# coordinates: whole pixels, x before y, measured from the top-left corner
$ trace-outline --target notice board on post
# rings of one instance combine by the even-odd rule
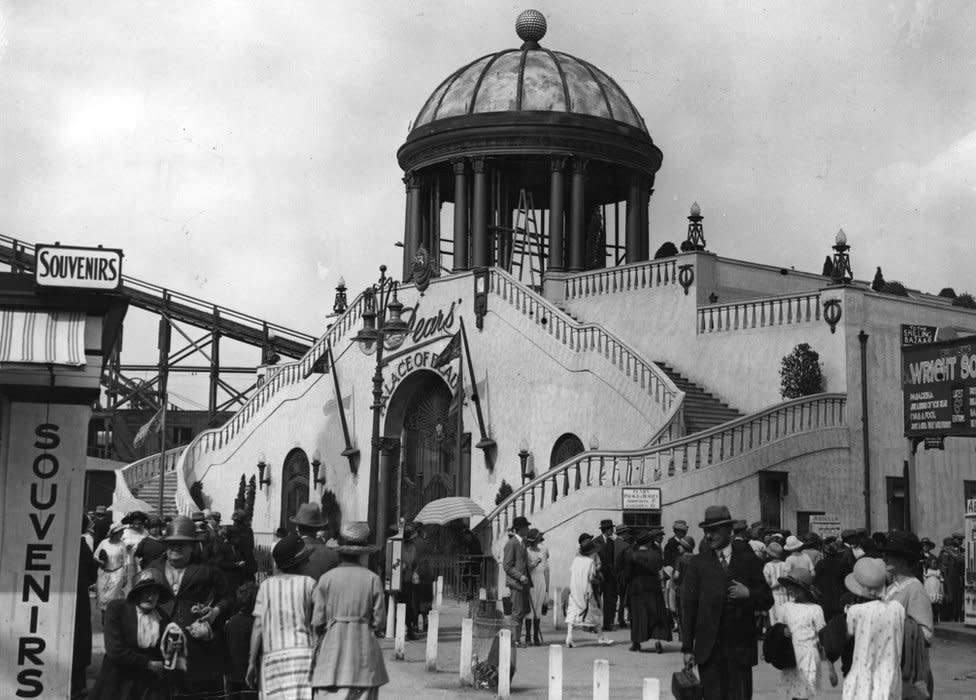
[[[902,347],[902,378],[905,436],[909,438],[921,438],[939,436],[976,436],[976,335],[942,342]]]

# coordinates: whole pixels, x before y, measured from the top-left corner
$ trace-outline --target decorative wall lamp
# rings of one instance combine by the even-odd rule
[[[521,478],[523,484],[535,478],[534,470],[528,467],[528,460],[531,454],[528,449],[527,441],[523,439],[520,443],[520,449],[518,453],[521,467]]]
[[[316,449],[312,457],[311,463],[313,470],[313,486],[316,487],[320,484],[325,485],[326,481],[325,476],[325,470],[321,468],[322,474],[320,478],[320,469],[322,465],[319,449]]]
[[[474,292],[474,300],[473,304],[477,330],[483,330],[483,319],[487,312],[489,279],[490,272],[488,268],[484,267],[478,267],[473,270]]]
[[[678,281],[684,290],[686,296],[689,292],[690,287],[693,283],[695,278],[693,264],[684,264],[679,266]]]
[[[590,437],[589,444],[589,449],[594,451],[600,449],[600,443],[598,438],[595,434]]]
[[[842,317],[842,309],[840,299],[828,299],[823,302],[823,311],[824,319],[830,327],[831,333],[835,333],[836,327]]]
[[[380,279],[363,292],[363,326],[354,339],[364,353],[370,355],[375,353],[376,359],[372,392],[373,402],[371,407],[373,414],[369,484],[368,521],[376,538],[381,539],[385,536],[385,523],[379,523],[378,501],[379,467],[381,445],[380,432],[380,419],[383,406],[383,349],[394,350],[401,346],[408,333],[408,324],[401,319],[403,304],[397,300],[398,282],[386,276],[387,266],[380,265]],[[350,462],[351,472],[355,463],[351,457]]]
[[[259,490],[262,486],[267,487],[271,484],[269,465],[266,460],[265,454],[261,452],[257,464],[258,472],[259,470],[258,484]],[[268,475],[266,477],[266,471],[268,471]]]

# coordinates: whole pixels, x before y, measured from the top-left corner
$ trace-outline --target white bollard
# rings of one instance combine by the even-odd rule
[[[610,685],[609,660],[595,660],[593,668],[593,700],[610,700]]]
[[[501,700],[508,700],[510,696],[511,664],[511,655],[512,633],[510,629],[501,629],[499,633],[498,678],[498,686],[497,697]]]
[[[426,652],[426,670],[432,672],[437,672],[438,641],[439,621],[439,611],[433,609],[428,615],[427,643]]]
[[[554,593],[552,615],[554,629],[560,629],[562,622],[562,610],[561,606],[562,588],[556,588]]]
[[[395,660],[403,660],[405,655],[404,651],[406,631],[406,603],[398,603],[396,606],[396,625],[394,653]]]
[[[486,588],[480,588],[479,591],[479,600],[483,601],[487,600],[487,592]]]
[[[435,607],[440,608],[443,603],[443,575],[437,577],[436,583],[435,594]]]
[[[554,644],[549,646],[549,673],[548,700],[562,700],[563,678],[562,649],[561,645]]]
[[[643,683],[642,700],[660,700],[660,681],[656,678],[644,678]]]
[[[388,639],[393,638],[395,633],[396,615],[396,609],[397,605],[396,600],[396,595],[392,593],[388,597],[387,614],[385,636]]]
[[[473,681],[472,659],[473,651],[473,620],[470,618],[464,618],[461,624],[460,659],[459,670],[459,678],[461,686],[473,686]]]

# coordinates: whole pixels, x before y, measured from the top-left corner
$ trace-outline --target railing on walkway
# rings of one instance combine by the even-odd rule
[[[732,303],[705,306],[697,308],[697,333],[701,334],[807,323],[819,323],[821,319],[820,292],[796,295],[778,296]]]
[[[609,293],[659,287],[673,286],[677,284],[677,261],[674,257],[585,272],[566,278],[563,298],[569,300]]]
[[[495,580],[489,578],[493,571],[494,558],[489,555],[474,555],[461,554],[457,555],[432,555],[423,557],[429,566],[435,583],[439,575],[444,577],[442,596],[446,599],[451,598],[460,601],[468,600],[478,597],[480,587],[488,588]]]
[[[203,456],[226,446],[267,406],[278,391],[298,384],[311,374],[313,367],[324,355],[330,342],[334,348],[354,327],[362,319],[363,297],[361,293],[313,345],[301,360],[282,364],[273,369],[263,384],[256,389],[242,407],[221,427],[202,432],[194,438],[181,455],[176,469],[177,479],[176,503],[178,512],[186,514],[195,509],[188,485],[196,481],[195,468]]]
[[[490,290],[530,318],[541,328],[575,352],[600,354],[642,389],[670,417],[672,412],[678,410],[684,395],[665,372],[652,362],[647,362],[627,344],[597,324],[581,323],[574,320],[549,301],[517,281],[509,274],[497,268],[491,268]]]
[[[652,448],[632,451],[598,451],[584,452],[555,467],[519,488],[488,515],[485,522],[496,540],[503,536],[517,515],[531,516],[546,506],[585,487],[651,484],[665,478],[715,465],[791,436],[845,425],[846,394],[826,393],[791,400],[734,420],[711,429]]]

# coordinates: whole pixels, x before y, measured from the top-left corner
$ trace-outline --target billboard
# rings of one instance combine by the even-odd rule
[[[902,379],[905,434],[908,438],[940,436],[976,436],[976,335],[965,338],[902,348]]]

